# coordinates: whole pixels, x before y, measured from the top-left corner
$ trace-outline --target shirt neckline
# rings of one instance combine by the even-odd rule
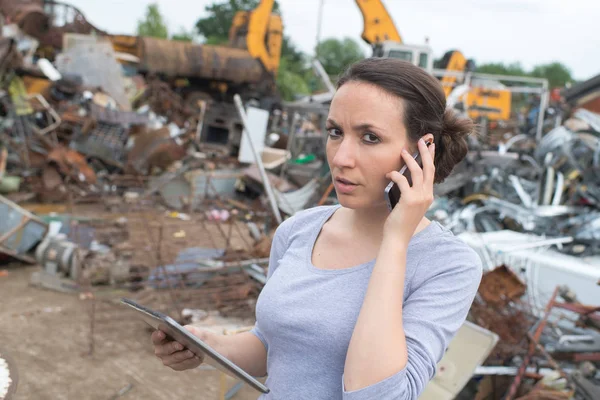
[[[315,266],[312,262],[312,256],[317,239],[324,225],[342,205],[338,204],[331,207],[320,220],[314,233],[311,235],[306,258],[306,262],[304,263],[310,271],[321,274],[328,274],[337,275],[355,272],[374,265],[376,258],[369,261],[349,267],[340,269],[323,269]],[[422,237],[429,236],[429,233],[435,229],[441,232],[443,229],[441,225],[436,221],[432,221],[429,225],[419,232],[414,235],[409,243],[409,247],[420,241]]]

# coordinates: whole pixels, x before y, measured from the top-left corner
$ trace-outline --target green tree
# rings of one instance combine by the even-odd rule
[[[289,58],[282,57],[276,80],[277,84],[278,90],[284,100],[291,101],[300,95],[306,95],[310,94],[309,86],[308,86],[307,81],[304,77],[303,71],[297,72],[293,71],[297,68],[290,66]]]
[[[564,87],[568,82],[573,82],[573,78],[570,69],[559,62],[554,62],[536,66],[530,71],[525,70],[519,62],[507,64],[499,62],[488,63],[477,66],[476,71],[482,73],[507,75],[518,76],[527,76],[547,79],[551,88],[560,87]]]
[[[550,88],[563,87],[569,82],[573,82],[573,78],[570,69],[561,63],[559,62],[552,62],[552,63],[535,66],[530,75],[534,77],[545,78],[548,80]]]
[[[307,68],[307,56],[301,51],[295,45],[288,36],[284,35],[282,42],[282,47],[281,54],[283,59],[284,57],[287,61],[285,66],[292,71],[297,74],[304,74]]]
[[[517,76],[527,76],[529,75],[522,66],[519,62],[509,64],[499,63],[487,63],[476,67],[476,72],[491,74],[495,74]]]
[[[192,42],[194,37],[193,32],[189,32],[187,31],[182,27],[181,26],[180,31],[180,32],[171,36],[171,40],[188,42]]]
[[[328,74],[335,77],[339,75],[345,70],[347,66],[361,59],[366,58],[358,42],[350,38],[345,38],[342,40],[331,38],[323,41],[317,46],[317,58],[321,63]]]
[[[168,30],[163,18],[159,10],[158,5],[154,3],[149,5],[146,12],[145,19],[138,21],[137,31],[137,35],[141,36],[152,37],[167,39],[168,37]]]
[[[206,17],[199,19],[196,24],[196,28],[199,34],[205,38],[207,43],[209,42],[222,44],[227,42],[234,15],[239,11],[250,11],[257,7],[261,0],[227,0],[229,1],[216,2],[205,7]],[[280,8],[278,2],[275,0],[272,12],[279,12]]]

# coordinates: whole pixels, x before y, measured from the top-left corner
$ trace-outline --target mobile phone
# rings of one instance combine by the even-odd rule
[[[395,182],[391,181],[387,186],[385,190],[385,196],[388,209],[391,212],[400,199],[401,195],[400,189]],[[412,186],[412,181],[411,177],[410,170],[405,163],[399,171],[407,180],[410,186]],[[413,159],[417,161],[418,165],[422,168],[422,163],[419,150],[417,150],[412,156]],[[427,147],[431,146],[431,142],[426,142]]]

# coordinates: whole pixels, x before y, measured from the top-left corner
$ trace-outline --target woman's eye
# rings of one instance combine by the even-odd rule
[[[380,141],[380,140],[377,136],[373,134],[368,133],[363,136],[363,140],[367,143],[371,143],[369,144],[375,143],[379,143]]]
[[[328,135],[332,138],[337,138],[341,136],[341,132],[339,129],[335,128],[329,128],[327,129]]]

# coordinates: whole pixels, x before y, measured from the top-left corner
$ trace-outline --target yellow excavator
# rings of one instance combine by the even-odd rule
[[[374,57],[389,57],[402,59],[410,62],[433,73],[434,67],[432,48],[428,45],[413,45],[405,44],[392,19],[381,0],[355,0],[363,16],[364,24],[362,39],[372,47]],[[485,117],[489,120],[506,120],[510,118],[511,96],[509,91],[499,87],[499,82],[473,81],[468,92],[464,94],[468,111],[470,117],[476,119],[480,117]],[[441,83],[448,98],[459,82],[458,78],[450,73],[455,72],[466,72],[469,67],[469,62],[459,50],[450,50],[442,57],[441,62],[436,68],[451,72],[441,77]]]

